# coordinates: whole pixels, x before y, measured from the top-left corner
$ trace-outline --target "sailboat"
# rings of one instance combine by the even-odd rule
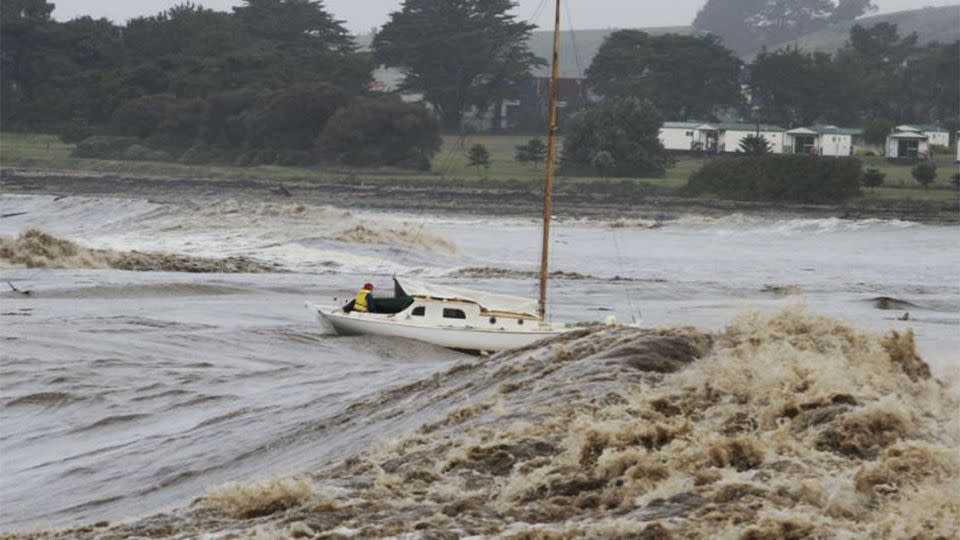
[[[376,298],[376,312],[354,311],[352,302],[342,307],[324,308],[309,302],[306,307],[314,312],[320,321],[330,324],[339,335],[377,335],[408,338],[459,350],[495,352],[525,346],[570,330],[566,326],[549,323],[546,316],[549,249],[553,181],[556,153],[560,16],[561,0],[557,0],[553,41],[552,72],[549,109],[550,117],[545,173],[541,258],[539,277],[539,298],[536,302],[523,298],[430,284],[394,277],[394,298]]]

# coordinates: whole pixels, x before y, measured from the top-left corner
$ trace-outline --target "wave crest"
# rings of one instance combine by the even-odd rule
[[[55,268],[87,269],[110,268],[137,271],[161,271],[207,273],[211,272],[230,273],[251,273],[276,271],[277,267],[243,257],[208,258],[166,253],[91,249],[65,239],[56,237],[38,229],[30,228],[15,238],[0,236],[0,267]]]

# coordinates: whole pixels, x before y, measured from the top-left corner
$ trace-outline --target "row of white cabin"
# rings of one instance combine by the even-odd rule
[[[769,142],[772,153],[785,154],[808,154],[824,156],[852,156],[856,146],[861,144],[862,130],[825,125],[787,129],[774,125],[756,124],[683,122],[665,122],[659,132],[660,141],[667,150],[718,153],[737,153],[744,138],[758,134]],[[917,126],[903,125],[898,127],[888,137],[883,152],[887,158],[925,158],[930,156],[930,145],[949,146],[949,134],[945,129],[932,126]]]

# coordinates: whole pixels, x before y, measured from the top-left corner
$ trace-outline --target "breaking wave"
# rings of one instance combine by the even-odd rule
[[[478,278],[489,279],[493,278],[508,279],[534,279],[538,277],[538,272],[494,267],[466,267],[452,271],[448,277],[461,278]],[[618,276],[608,277],[600,277],[595,275],[571,271],[558,270],[549,273],[550,279],[559,280],[584,281],[623,281],[666,282],[663,278],[635,278]]]
[[[584,329],[523,349],[460,363],[445,373],[385,393],[371,401],[354,404],[331,422],[348,430],[354,425],[415,423],[421,427],[348,458],[339,465],[307,476],[224,486],[186,509],[100,530],[80,528],[58,533],[63,536],[126,535],[152,530],[174,530],[183,535],[350,536],[368,538],[416,534],[426,537],[496,536],[510,538],[644,537],[649,538],[956,537],[960,521],[957,400],[953,387],[935,379],[915,351],[913,332],[878,334],[856,330],[841,321],[814,315],[795,305],[776,315],[747,314],[716,334],[690,328],[650,330],[625,327]]]
[[[252,273],[276,271],[277,267],[259,262],[245,257],[207,258],[165,253],[93,249],[84,247],[72,241],[57,237],[32,227],[17,237],[0,236],[0,266],[36,268],[62,268],[85,269],[108,268],[138,271],[161,271],[206,273],[210,272],[231,273]]]
[[[359,224],[340,232],[334,236],[335,240],[348,243],[363,244],[392,244],[432,252],[447,254],[455,254],[459,251],[456,244],[419,226],[404,225],[400,227],[391,229],[382,229],[365,225]]]

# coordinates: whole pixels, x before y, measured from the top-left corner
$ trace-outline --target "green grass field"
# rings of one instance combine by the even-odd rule
[[[486,180],[540,182],[544,176],[543,166],[524,165],[514,161],[515,147],[528,141],[532,136],[508,135],[469,135],[465,137],[445,136],[442,149],[435,157],[431,172],[415,172],[386,169],[350,169],[319,167],[291,167],[273,166],[239,167],[224,165],[184,165],[173,163],[80,159],[69,157],[74,145],[63,144],[55,135],[0,133],[0,166],[51,169],[85,172],[117,173],[181,177],[236,178],[250,178],[280,181],[318,182],[369,181],[440,182],[447,181],[463,183],[482,182]],[[937,161],[939,173],[934,184],[925,191],[912,178],[910,165],[890,163],[879,157],[864,157],[864,167],[875,167],[887,175],[884,187],[863,190],[865,200],[956,201],[960,195],[949,183],[949,176],[958,170],[958,166],[947,158]],[[690,174],[702,165],[703,158],[676,155],[676,163],[663,178],[628,179],[661,189],[666,193],[684,186]],[[491,168],[478,170],[468,166],[467,150],[474,144],[484,144],[491,155]],[[621,178],[557,177],[558,186],[603,180],[620,182]]]

